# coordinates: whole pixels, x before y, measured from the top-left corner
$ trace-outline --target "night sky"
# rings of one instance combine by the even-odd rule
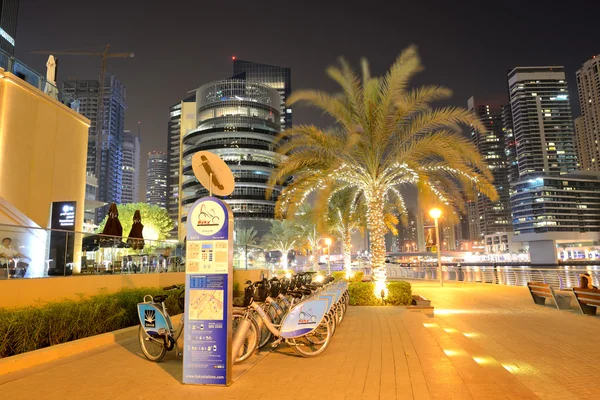
[[[135,59],[110,59],[108,69],[127,86],[126,128],[135,132],[140,120],[142,136],[142,166],[144,171],[148,150],[167,150],[168,107],[186,96],[186,92],[213,80],[229,77],[232,73],[231,57],[292,68],[292,88],[337,89],[324,74],[324,69],[343,55],[356,66],[363,55],[370,60],[373,74],[382,74],[404,48],[413,43],[418,46],[426,69],[414,83],[443,84],[455,91],[451,103],[464,106],[471,95],[506,102],[506,71],[515,66],[542,65],[566,65],[574,115],[580,114],[575,84],[575,72],[583,62],[600,52],[600,37],[598,30],[599,2],[591,0],[565,1],[554,7],[550,1],[391,1],[261,1],[257,0],[235,1],[137,1],[127,0],[113,1],[21,0],[16,41],[16,56],[39,72],[45,72],[46,56],[29,54],[35,50],[76,50],[100,51],[105,44],[111,44],[113,52],[134,51]],[[80,79],[97,79],[101,59],[78,56],[62,56],[59,60],[58,81],[65,80],[70,76]],[[294,123],[328,124],[317,111],[298,106],[294,111]],[[145,190],[145,177],[142,173],[141,190]]]

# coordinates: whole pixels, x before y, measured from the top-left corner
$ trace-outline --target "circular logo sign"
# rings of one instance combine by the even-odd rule
[[[225,223],[226,219],[226,216],[224,211],[220,204],[211,200],[207,200],[197,205],[193,210],[191,214],[191,222],[194,228],[197,233],[204,236],[211,236],[219,232]]]

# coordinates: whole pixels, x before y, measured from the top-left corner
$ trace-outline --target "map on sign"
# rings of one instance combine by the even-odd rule
[[[224,313],[223,299],[224,291],[222,290],[191,290],[190,291],[190,301],[189,320],[222,320]]]

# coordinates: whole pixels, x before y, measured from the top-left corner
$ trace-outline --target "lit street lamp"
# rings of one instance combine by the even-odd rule
[[[430,216],[434,219],[435,223],[436,241],[437,257],[438,269],[440,285],[443,286],[443,281],[441,261],[440,246],[441,245],[439,237],[439,225],[438,220],[442,213],[441,209],[434,208],[429,211]]]
[[[325,242],[327,246],[327,263],[328,275],[331,275],[330,260],[330,247],[332,242],[331,238],[327,238],[326,237]]]

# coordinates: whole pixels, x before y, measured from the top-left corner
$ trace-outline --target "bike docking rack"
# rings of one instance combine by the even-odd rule
[[[349,300],[346,281],[334,282],[330,276],[320,281],[312,282],[312,273],[302,273],[289,278],[265,280],[252,283],[248,281],[245,291],[244,303],[243,307],[234,307],[233,316],[233,337],[232,352],[235,362],[240,362],[249,358],[255,351],[267,345],[272,337],[276,339],[270,344],[274,348],[284,342],[293,348],[295,352],[304,357],[311,357],[322,353],[328,346],[338,326],[342,322]]]

